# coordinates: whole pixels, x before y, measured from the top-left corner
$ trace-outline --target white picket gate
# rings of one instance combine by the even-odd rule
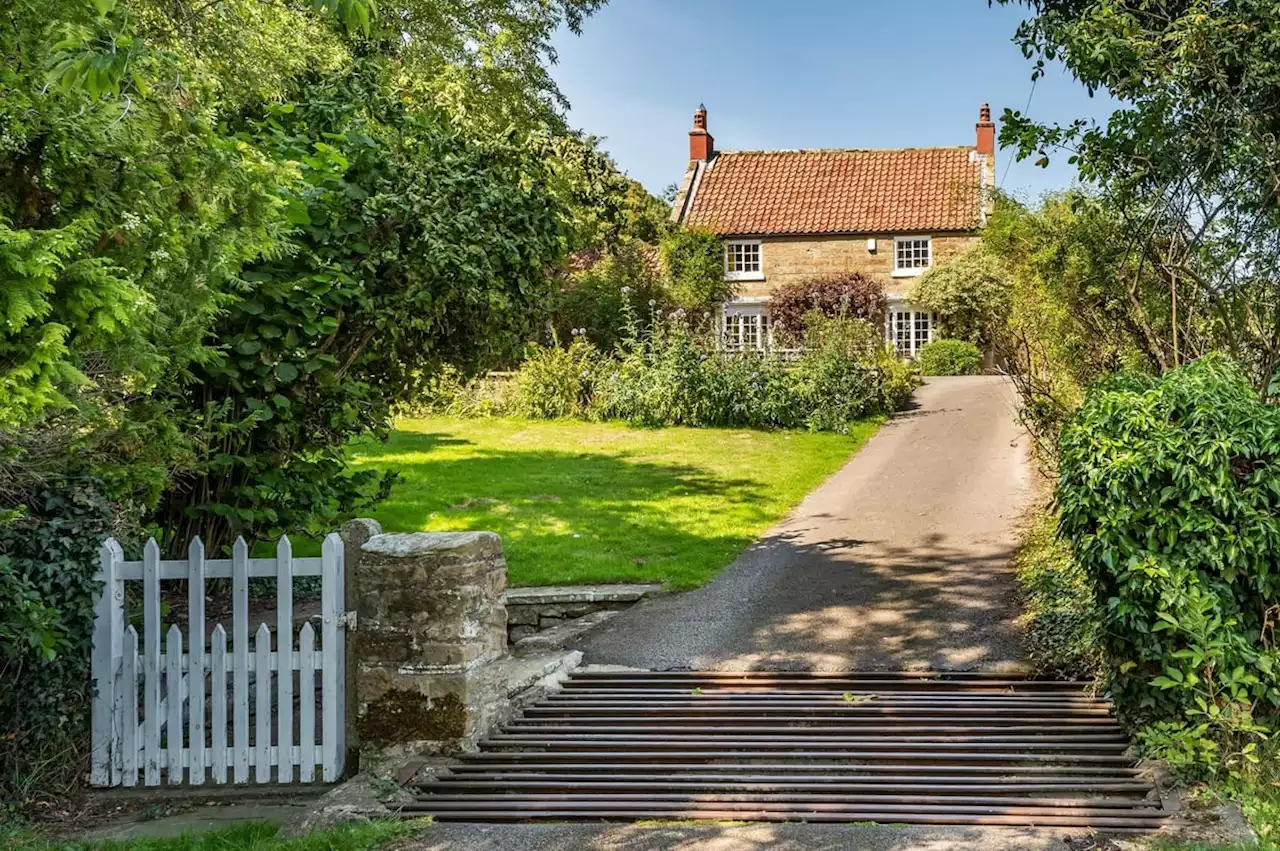
[[[97,690],[92,707],[92,753],[90,781],[95,786],[126,786],[167,784],[315,782],[318,767],[323,782],[335,782],[343,773],[345,754],[345,682],[344,551],[339,535],[328,535],[319,558],[293,558],[288,537],[281,537],[274,559],[251,558],[245,541],[237,539],[231,559],[206,559],[200,538],[190,541],[187,560],[162,560],[155,540],[146,543],[143,561],[127,562],[118,543],[110,538],[101,546],[101,590],[96,601],[92,668]],[[320,647],[310,622],[303,624],[294,646],[293,579],[310,576],[322,577]],[[230,578],[232,599],[231,635],[217,622],[206,644],[205,581]],[[276,632],[265,622],[258,625],[250,642],[249,578],[276,579]],[[167,580],[187,580],[187,639],[175,623],[163,633],[160,584]],[[142,582],[142,634],[125,622],[125,582]],[[322,685],[317,720],[316,675]]]

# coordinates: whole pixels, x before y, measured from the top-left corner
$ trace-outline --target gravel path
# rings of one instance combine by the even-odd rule
[[[807,497],[797,509],[709,584],[690,593],[657,598],[632,608],[578,642],[588,664],[611,664],[653,669],[794,670],[902,669],[1017,670],[1025,664],[1017,622],[1018,600],[1011,560],[1017,545],[1017,521],[1033,494],[1025,434],[1015,421],[1013,390],[999,377],[934,378],[916,392],[912,408],[893,418],[835,475]]]

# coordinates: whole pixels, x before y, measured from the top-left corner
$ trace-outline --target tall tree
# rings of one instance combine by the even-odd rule
[[[1035,14],[1020,26],[1014,39],[1036,63],[1033,77],[1043,75],[1048,62],[1059,61],[1091,92],[1107,90],[1121,105],[1106,123],[1079,120],[1066,125],[1040,124],[1015,111],[1005,111],[1001,139],[1022,157],[1034,157],[1042,164],[1064,151],[1122,219],[1121,237],[1136,263],[1160,279],[1170,321],[1156,348],[1159,365],[1166,368],[1210,348],[1226,347],[1246,366],[1256,384],[1264,387],[1280,364],[1280,79],[1280,40],[1275,39],[1276,0],[1000,0],[1026,4]]]

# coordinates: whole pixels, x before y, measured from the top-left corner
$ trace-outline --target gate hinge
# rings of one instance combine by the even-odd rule
[[[339,619],[339,626],[349,631],[357,631],[357,611],[346,611]]]

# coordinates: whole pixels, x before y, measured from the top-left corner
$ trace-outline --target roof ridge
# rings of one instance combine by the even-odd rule
[[[767,149],[717,150],[715,156],[807,153],[885,153],[923,151],[967,151],[976,149],[976,145],[950,145],[948,146],[926,146],[883,148],[827,148],[797,149]]]

